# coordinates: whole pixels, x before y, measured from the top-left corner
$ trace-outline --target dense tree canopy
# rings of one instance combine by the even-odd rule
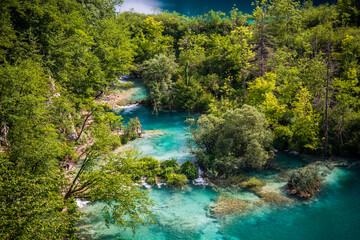
[[[113,131],[122,131],[122,119],[99,99],[110,91],[119,76],[131,73],[142,78],[148,94],[148,103],[156,111],[175,109],[204,113],[194,125],[193,135],[198,163],[214,176],[228,176],[247,169],[261,168],[272,155],[272,147],[283,150],[288,149],[317,154],[360,155],[360,6],[358,0],[338,0],[338,4],[314,6],[309,0],[302,4],[295,0],[256,0],[253,15],[246,15],[233,8],[229,15],[212,11],[201,16],[189,17],[167,12],[155,15],[148,15],[132,12],[116,13],[114,7],[123,1],[113,0],[2,0],[0,6],[0,239],[48,239],[75,238],[75,224],[79,217],[75,202],[76,196],[105,201],[108,222],[135,229],[138,225],[151,221],[146,193],[132,185],[138,176],[132,171],[139,163],[136,157],[128,155],[114,155],[112,150],[134,137],[132,126],[138,123],[133,120],[125,138],[120,139]],[[166,162],[159,174],[177,186],[187,182],[185,173],[190,180],[197,176],[194,166],[188,163],[179,170],[177,166],[166,166]],[[62,166],[70,158],[79,167],[66,171]],[[148,180],[156,183],[157,174],[148,176]],[[156,164],[150,159],[141,160],[150,166]]]
[[[207,170],[215,171],[220,175],[228,175],[243,169],[257,169],[263,167],[267,161],[271,156],[271,151],[270,153],[272,138],[271,132],[268,128],[268,124],[264,115],[253,107],[245,105],[242,108],[233,110],[228,110],[220,118],[212,115],[204,116],[199,118],[196,123],[196,127],[192,132],[194,144],[197,146],[197,159],[200,165]]]

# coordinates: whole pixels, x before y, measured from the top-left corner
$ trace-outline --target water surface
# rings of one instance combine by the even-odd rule
[[[183,112],[171,111],[154,114],[152,110],[144,106],[135,104],[127,107],[120,113],[126,122],[130,118],[138,117],[146,134],[141,138],[129,143],[129,145],[136,148],[145,155],[149,155],[161,160],[165,160],[175,158],[180,163],[193,158],[188,147],[187,140],[190,137],[188,131],[186,130],[189,125],[184,121],[189,118],[195,118],[198,116],[187,114],[189,113]]]
[[[104,217],[100,210],[104,205],[100,202],[90,203],[81,210],[89,215],[84,216],[79,225],[79,233],[80,239],[95,239],[99,240],[118,239],[161,240],[186,239],[193,240],[254,240],[263,239],[286,240],[290,239],[299,240],[318,240],[359,239],[360,233],[360,165],[355,165],[352,169],[346,169],[336,168],[324,179],[322,191],[313,200],[303,201],[298,201],[294,204],[278,206],[261,205],[248,214],[228,217],[224,219],[216,219],[210,216],[209,208],[214,202],[219,193],[207,187],[189,185],[183,190],[159,189],[155,186],[149,190],[149,197],[158,204],[152,209],[157,223],[153,225],[143,226],[133,235],[131,231],[122,229],[116,226],[106,227]],[[187,133],[185,120],[189,117],[195,117],[183,112],[164,112],[154,115],[150,109],[140,105],[131,105],[124,108],[121,114],[126,119],[133,117],[138,117],[145,131],[156,131],[161,134],[154,134],[130,143],[141,151],[143,155],[149,155],[162,159],[176,158],[180,163],[186,159],[192,158],[186,143]],[[278,153],[273,162],[286,170],[302,167],[315,161],[323,161],[320,158],[300,155],[294,153]],[[274,178],[278,172],[274,170],[250,173],[266,181],[267,185],[275,189],[280,193],[284,194],[283,189],[287,181]],[[252,193],[245,191],[235,195],[240,199],[253,201],[259,199]],[[144,94],[140,91],[133,94]]]
[[[156,221],[156,225],[142,226],[134,236],[129,230],[125,231],[115,226],[105,227],[103,217],[100,210],[103,205],[99,203],[92,203],[82,210],[90,215],[85,216],[80,226],[81,236],[97,240],[114,239],[165,240],[179,239],[204,240],[220,239],[237,240],[254,240],[263,239],[286,240],[290,239],[299,240],[320,240],[357,239],[360,234],[360,168],[349,170],[337,168],[325,179],[323,189],[315,199],[308,201],[301,201],[293,205],[279,206],[272,206],[264,205],[245,215],[218,220],[209,216],[209,206],[214,203],[215,197],[219,194],[208,187],[203,187],[190,185],[184,190],[172,190],[154,187],[149,192],[149,196],[158,204],[153,209]],[[293,162],[293,155],[287,154],[279,154],[275,160],[278,164],[285,161]],[[236,196],[245,199],[252,199],[251,194],[242,193]],[[298,156],[304,162],[310,162],[315,159]]]
[[[251,14],[253,9],[252,0],[224,0],[220,1],[216,0],[124,0],[123,6],[117,7],[117,11],[129,11],[133,9],[136,12],[145,13],[147,14],[158,13],[166,10],[170,12],[176,11],[177,12],[185,15],[192,16],[201,15],[210,11],[211,10],[217,11],[221,11],[225,13],[229,13],[235,5],[241,12]],[[335,3],[337,0],[313,0],[314,4],[317,5],[325,3]]]

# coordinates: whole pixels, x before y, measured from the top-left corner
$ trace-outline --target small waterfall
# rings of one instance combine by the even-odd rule
[[[199,168],[198,169],[199,173],[199,177],[191,182],[195,185],[200,185],[205,186],[209,184],[205,179],[203,179],[201,175],[205,172],[203,171]]]
[[[142,177],[141,180],[141,185],[148,189],[150,189],[152,186],[147,183],[146,182],[146,177]]]

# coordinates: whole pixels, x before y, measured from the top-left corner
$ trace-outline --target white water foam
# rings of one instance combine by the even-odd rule
[[[141,180],[141,185],[148,189],[149,189],[153,186],[152,185],[148,185],[150,184],[146,183],[146,177],[142,177]]]
[[[137,103],[133,104],[124,106],[118,106],[117,109],[118,110],[120,109],[127,113],[129,113],[133,111],[139,107],[139,104]]]
[[[78,199],[76,199],[76,203],[79,208],[83,208],[83,207],[87,206],[88,203],[90,203],[90,201]]]
[[[195,185],[200,185],[205,186],[209,184],[206,180],[201,177],[201,176],[204,172],[199,168],[198,167],[199,177],[191,182]]]

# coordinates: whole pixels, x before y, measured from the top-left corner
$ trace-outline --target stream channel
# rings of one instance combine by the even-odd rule
[[[182,190],[174,190],[163,187],[159,189],[156,185],[149,189],[149,197],[156,202],[156,206],[152,209],[157,224],[140,227],[134,236],[130,230],[125,230],[113,225],[107,228],[101,210],[104,205],[100,202],[87,203],[80,202],[81,211],[87,213],[79,224],[79,239],[96,239],[100,240],[117,239],[162,240],[184,239],[195,240],[199,239],[208,240],[216,239],[237,240],[244,239],[248,240],[267,239],[320,240],[359,239],[360,233],[360,166],[356,165],[350,168],[341,168],[335,167],[324,179],[322,191],[313,199],[284,205],[264,204],[244,214],[217,219],[209,215],[209,206],[215,203],[216,197],[221,193],[214,191],[210,186],[196,186],[190,183]],[[160,160],[175,158],[181,163],[189,159],[193,161],[194,157],[189,153],[186,140],[189,136],[185,129],[187,125],[185,120],[190,117],[196,117],[183,112],[162,112],[157,115],[153,115],[150,108],[136,104],[123,107],[121,114],[125,120],[129,118],[138,117],[145,132],[144,137],[128,143],[128,147],[135,147],[144,155],[152,156]],[[311,162],[321,160],[320,158],[298,155],[294,153],[281,152],[277,154],[274,160],[277,164],[290,171],[298,167],[302,167]],[[285,195],[283,188],[286,182],[277,178],[277,171],[263,171],[255,174],[265,182],[274,191]],[[130,101],[139,100],[146,97],[144,87],[135,83]],[[236,198],[252,201],[257,201],[258,197],[252,193],[245,191],[236,194]]]

